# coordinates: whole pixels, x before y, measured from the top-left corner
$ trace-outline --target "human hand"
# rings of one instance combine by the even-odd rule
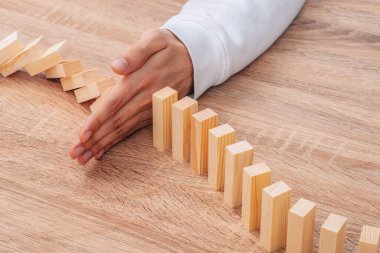
[[[96,109],[89,117],[80,131],[79,137],[79,141],[70,148],[70,155],[72,159],[76,159],[82,165],[86,164],[90,159],[94,157],[98,159],[113,146],[129,135],[141,128],[150,124],[152,117],[152,94],[168,85],[179,92],[179,97],[183,97],[190,93],[193,89],[193,71],[191,59],[186,48],[181,41],[168,30],[160,29],[154,29],[144,33],[138,42],[128,47],[123,57],[116,59],[112,64],[112,68],[115,73],[123,76],[122,81],[111,89]]]

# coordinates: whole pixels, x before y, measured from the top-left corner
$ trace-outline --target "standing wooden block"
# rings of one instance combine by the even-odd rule
[[[206,109],[192,115],[191,120],[191,139],[190,146],[191,144],[190,157],[190,165],[193,171],[201,175],[207,173],[208,169],[208,133],[210,129],[215,127],[218,121],[218,117],[216,113],[210,109]]]
[[[115,84],[115,82],[113,78],[108,78],[90,84],[86,86],[76,90],[74,90],[74,93],[79,104],[80,103],[81,103],[98,97],[106,91],[107,89]]]
[[[362,231],[360,236],[359,245],[359,253],[377,253],[380,243],[380,228],[365,225],[362,227]]]
[[[165,151],[171,148],[172,140],[172,104],[178,101],[178,92],[170,87],[166,87],[152,94],[153,119],[153,146],[157,148],[160,151]]]
[[[172,151],[173,159],[178,161],[182,163],[189,160],[190,156],[190,146],[191,124],[191,116],[198,111],[198,102],[190,97],[185,97],[172,105]]]
[[[113,85],[109,87],[108,87],[101,96],[94,101],[91,105],[90,108],[91,112],[94,112],[99,105],[107,94],[109,93],[113,86]]]
[[[0,42],[0,65],[4,64],[6,62],[10,59],[18,54],[24,49],[24,45],[23,44],[19,39],[17,31],[14,31],[14,32],[2,40]]]
[[[243,168],[253,164],[253,147],[246,141],[242,141],[237,143],[230,145],[226,147],[225,162],[225,174],[224,197],[224,203],[228,206],[232,208],[239,207],[242,203],[242,188]]]
[[[45,73],[45,77],[49,79],[60,78],[70,77],[83,71],[81,63],[79,59],[74,59],[76,60],[72,60],[66,61],[46,70]]]
[[[58,64],[64,62],[71,52],[72,50],[71,48],[66,41],[63,41],[51,47],[39,58],[34,61],[29,63],[25,66],[25,70],[32,76],[33,76],[46,70],[53,67]]]
[[[256,229],[260,228],[261,217],[262,199],[262,193],[263,189],[271,184],[271,177],[272,173],[269,167],[264,163],[260,163],[255,165],[249,166],[244,168],[243,173],[242,203],[242,221],[243,225],[247,230],[252,231]]]
[[[22,51],[10,59],[5,63],[1,66],[0,71],[3,76],[6,77],[21,69],[26,65],[31,62],[34,61],[43,55],[46,51],[48,47],[42,37],[40,37],[27,44],[27,45]]]
[[[87,70],[73,75],[73,76],[62,78],[60,80],[63,90],[66,91],[77,89],[83,87],[84,87],[89,84],[92,83],[102,80],[103,78],[98,68],[92,68],[94,69]]]
[[[226,146],[230,145],[236,142],[236,132],[229,124],[224,124],[209,130],[208,151],[208,182],[214,189],[219,191],[224,189],[225,165],[225,154]]]
[[[288,218],[287,236],[286,251],[288,253],[312,253],[313,248],[314,230],[315,221],[316,205],[312,202],[301,198],[289,211]]]
[[[286,244],[287,223],[288,219],[288,212],[290,208],[291,202],[291,195],[292,190],[288,185],[281,181],[280,181],[263,189],[262,198],[262,208],[260,237],[260,241],[263,246],[267,251],[272,252],[281,248],[285,248]]]
[[[334,214],[330,214],[329,216],[323,224],[321,228],[320,236],[319,253],[344,253],[344,246],[346,226],[347,220],[345,217]]]

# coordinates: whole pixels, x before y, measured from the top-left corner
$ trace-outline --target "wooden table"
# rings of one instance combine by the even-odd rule
[[[188,164],[182,165],[173,161],[170,153],[161,153],[152,148],[152,127],[143,129],[115,147],[100,161],[81,167],[69,159],[68,148],[76,140],[78,131],[89,112],[88,107],[76,104],[73,94],[63,92],[57,84],[38,78],[30,78],[24,73],[19,73],[0,81],[0,252],[177,252],[263,252],[257,244],[259,232],[248,233],[241,226],[241,209],[232,210],[223,205],[223,194],[210,189],[206,178],[192,173]],[[264,161],[273,169],[273,181],[283,180],[293,188],[293,203],[302,197],[318,203],[314,252],[318,252],[319,228],[330,211],[348,217],[346,252],[356,252],[361,226],[366,224],[380,227],[380,0],[310,0],[292,26],[263,56],[224,84],[207,92],[199,101],[202,108],[210,107],[220,114],[220,122],[228,122],[238,130],[238,139],[249,141],[255,148],[255,163]],[[16,29],[30,39],[44,34],[53,43],[67,38],[87,67],[99,66],[105,75],[111,75],[109,64],[127,45],[136,41],[144,30],[158,26],[180,10],[184,0],[149,1],[119,0],[108,1],[94,0],[48,0],[2,0],[0,4],[0,33],[2,37]]]

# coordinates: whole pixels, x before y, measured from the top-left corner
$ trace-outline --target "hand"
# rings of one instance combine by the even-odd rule
[[[167,30],[156,29],[145,32],[138,42],[128,47],[123,57],[116,59],[112,64],[112,68],[114,72],[123,76],[122,81],[111,89],[88,119],[80,131],[78,143],[72,146],[69,153],[72,159],[76,159],[82,165],[86,164],[90,159],[94,157],[98,159],[114,145],[122,140],[129,135],[141,128],[150,124],[152,117],[152,94],[168,85],[179,92],[179,97],[184,97],[192,91],[193,75],[192,63],[186,48],[180,40]]]

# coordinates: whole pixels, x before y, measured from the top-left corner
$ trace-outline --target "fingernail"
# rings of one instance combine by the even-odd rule
[[[83,155],[82,154],[81,161],[84,163],[86,163],[90,160],[92,156],[92,152],[90,151],[85,152]]]
[[[104,149],[103,149],[96,155],[96,159],[98,160],[102,157],[104,153]]]
[[[86,142],[91,138],[92,135],[92,131],[86,131],[83,135],[83,140],[81,141]]]
[[[120,73],[126,73],[128,66],[128,62],[123,58],[118,58],[112,62],[112,65],[113,69]]]
[[[76,158],[83,154],[85,151],[85,147],[83,146],[79,146],[75,148],[74,151],[74,158]]]

